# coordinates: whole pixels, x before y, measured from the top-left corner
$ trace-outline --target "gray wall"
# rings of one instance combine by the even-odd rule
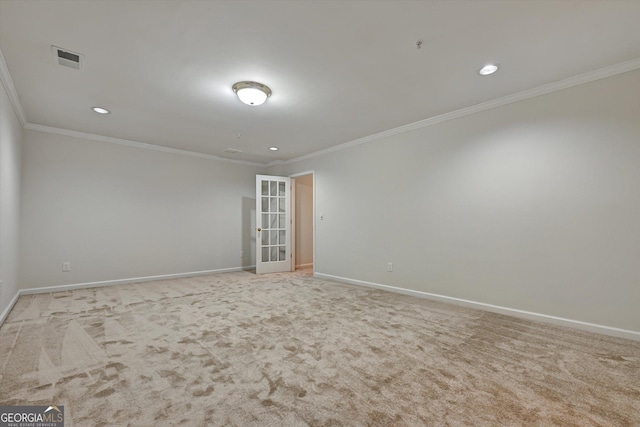
[[[640,332],[640,85],[640,71],[634,71],[434,125],[269,170],[276,175],[316,170],[316,272],[398,287]],[[386,272],[386,262],[394,262],[394,273]],[[323,222],[317,215],[324,212]]]
[[[261,170],[257,167],[94,141],[85,139],[27,130],[24,135],[21,256],[20,273],[22,289],[183,273],[247,266],[255,264],[253,228],[251,224],[255,209],[255,174]],[[71,261],[71,272],[62,272],[62,261]]]
[[[6,92],[4,85],[0,82],[0,281],[0,314],[4,312],[13,298],[17,295],[19,288],[18,275],[19,241],[20,195],[20,178],[22,127],[14,111]]]
[[[296,193],[295,198],[295,208],[296,214],[295,219],[296,223],[295,246],[295,252],[296,266],[304,266],[313,263],[313,174],[300,176],[295,178]]]

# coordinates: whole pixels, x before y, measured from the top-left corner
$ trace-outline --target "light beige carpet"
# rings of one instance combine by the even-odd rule
[[[548,426],[640,426],[640,344],[381,291],[329,282],[298,274],[257,275],[243,272],[27,296],[21,297],[0,331],[0,405],[50,404],[65,405],[66,426],[306,426]]]

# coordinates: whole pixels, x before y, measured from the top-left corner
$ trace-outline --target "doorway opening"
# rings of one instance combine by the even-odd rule
[[[314,215],[315,188],[314,171],[291,175],[292,181],[294,200],[292,200],[293,226],[292,240],[293,246],[293,271],[301,270],[306,271],[312,274],[315,272],[315,249],[314,240],[315,236]]]

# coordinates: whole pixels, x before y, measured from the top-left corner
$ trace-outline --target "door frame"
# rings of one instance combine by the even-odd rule
[[[312,241],[313,253],[313,276],[316,272],[316,199],[317,183],[314,169],[293,174],[288,176],[292,180],[291,203],[290,211],[292,212],[292,220],[293,220],[291,237],[292,239],[292,271],[295,271],[296,260],[295,253],[295,237],[296,233],[295,218],[295,178],[308,175],[312,175],[312,235],[313,243]]]

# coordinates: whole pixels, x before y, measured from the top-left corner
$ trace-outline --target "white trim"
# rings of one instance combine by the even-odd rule
[[[308,175],[312,175],[314,174],[314,170],[311,170],[307,171],[296,173],[288,176],[291,178],[295,178]]]
[[[220,161],[246,165],[260,167],[265,167],[264,163],[253,162],[220,157],[213,155],[195,152],[194,151],[179,149],[124,139],[110,137],[94,134],[41,125],[28,123],[24,127],[25,129],[66,136],[82,138],[102,142],[110,143],[132,147],[159,151],[169,153]]]
[[[301,156],[286,160],[277,160],[266,163],[237,160],[186,150],[87,133],[29,123],[27,119],[4,58],[0,50],[0,80],[4,85],[18,118],[25,129],[77,137],[99,141],[196,157],[222,161],[259,167],[267,167],[290,164],[371,142],[465,116],[561,90],[635,70],[640,68],[640,58],[634,59],[567,78],[513,94],[425,119],[378,133],[353,140]]]
[[[640,332],[575,320],[516,309],[484,303],[436,294],[402,288],[370,282],[347,278],[321,273],[314,273],[314,277],[332,280],[349,284],[379,289],[396,293],[408,295],[473,308],[530,320],[539,321],[545,323],[568,327],[615,337],[633,340],[640,341]]]
[[[15,305],[20,296],[27,295],[57,292],[80,289],[118,285],[133,283],[137,283],[157,280],[181,278],[205,275],[229,272],[245,271],[255,269],[255,266],[238,267],[192,272],[142,277],[102,281],[82,283],[67,285],[51,286],[39,288],[32,288],[19,290],[14,297],[6,309],[0,315],[0,327],[2,325]]]
[[[27,124],[27,120],[23,108],[16,90],[14,84],[3,55],[0,50],[0,80],[4,86],[11,103],[13,107],[14,111],[20,122],[23,127]]]
[[[425,119],[378,133],[360,138],[284,161],[278,160],[268,163],[267,167],[290,164],[320,156],[326,154],[346,149],[392,136],[404,133],[487,110],[558,91],[635,70],[640,68],[640,57],[628,61],[570,77],[554,82],[474,105]]]
[[[26,295],[46,293],[98,287],[100,287],[159,280],[181,278],[205,275],[229,272],[234,272],[248,270],[255,268],[255,266],[247,266],[245,267],[239,267],[210,270],[173,274],[162,275],[141,277],[102,281],[63,285],[24,289],[20,291],[20,295]]]
[[[21,295],[21,291],[18,291],[7,307],[0,315],[0,327],[1,327],[6,319],[18,300]]]

